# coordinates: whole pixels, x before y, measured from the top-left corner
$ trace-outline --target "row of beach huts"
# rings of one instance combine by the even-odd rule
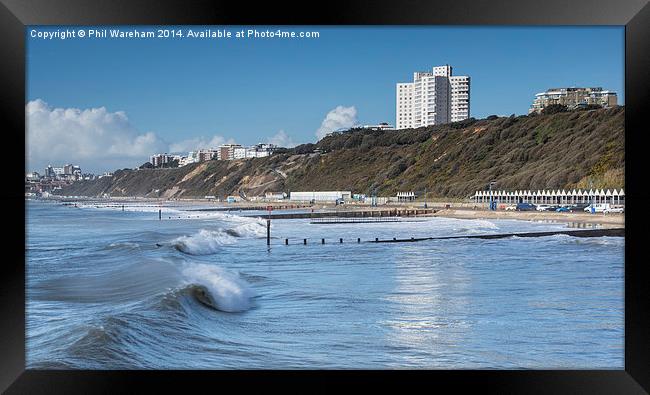
[[[505,203],[510,203],[555,204],[560,205],[567,204],[590,203],[601,204],[608,203],[612,205],[625,205],[625,194],[622,188],[620,190],[616,189],[611,190],[597,189],[583,190],[585,189],[561,190],[536,190],[538,191],[524,190],[507,191],[505,190],[477,191],[471,198],[475,203],[488,203],[492,202]]]

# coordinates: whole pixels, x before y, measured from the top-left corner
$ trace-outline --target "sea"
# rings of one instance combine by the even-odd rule
[[[191,204],[156,206],[150,203],[102,204],[30,200],[26,202],[26,354],[27,369],[624,369],[624,237],[580,238],[564,235],[535,238],[477,239],[465,238],[398,243],[372,243],[377,238],[382,239],[563,230],[567,224],[531,221],[404,217],[398,222],[327,224],[310,224],[309,219],[271,220],[271,246],[266,243],[266,219],[253,217],[256,211],[197,211]]]

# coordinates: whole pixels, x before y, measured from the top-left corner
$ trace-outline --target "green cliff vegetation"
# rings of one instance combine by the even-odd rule
[[[479,120],[472,119],[452,124],[398,131],[375,131],[359,129],[329,135],[315,144],[307,144],[284,150],[270,157],[231,161],[211,161],[170,169],[117,170],[113,176],[91,181],[76,182],[60,192],[65,195],[101,196],[191,197],[239,195],[256,196],[271,191],[349,190],[353,192],[388,196],[400,191],[428,191],[430,196],[461,198],[485,187],[490,180],[496,180],[495,189],[527,189],[624,188],[624,106],[610,109],[590,109],[579,111],[562,111],[524,116],[495,117]]]

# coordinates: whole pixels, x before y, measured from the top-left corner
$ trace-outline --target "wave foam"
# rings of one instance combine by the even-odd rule
[[[179,251],[192,255],[206,255],[216,253],[222,245],[235,244],[236,238],[253,237],[264,237],[266,233],[265,225],[259,221],[247,221],[231,228],[212,230],[202,229],[195,234],[188,236],[182,236],[177,238],[172,241],[172,245]]]
[[[192,255],[205,255],[212,254],[218,251],[221,246],[235,243],[235,239],[233,236],[222,230],[211,231],[211,230],[202,229],[197,233],[190,236],[182,236],[174,239],[172,243],[177,250]]]
[[[242,279],[239,275],[216,266],[205,264],[191,264],[182,270],[182,274],[185,282],[185,286],[190,288],[194,297],[200,302],[208,306],[224,312],[244,312],[252,307],[255,294],[247,282]]]
[[[264,237],[266,234],[266,229],[265,225],[259,222],[248,222],[234,227],[226,231],[230,234],[236,237]]]

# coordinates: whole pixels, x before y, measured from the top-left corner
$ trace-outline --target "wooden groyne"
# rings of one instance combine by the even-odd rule
[[[415,242],[429,240],[473,239],[500,239],[512,237],[520,237],[524,238],[537,237],[541,237],[557,235],[567,235],[575,237],[601,237],[605,236],[614,237],[625,237],[625,228],[610,228],[608,229],[593,229],[577,230],[515,233],[475,235],[463,235],[453,236],[397,238],[387,239],[361,240],[361,238],[347,239],[339,238],[331,240],[331,243],[342,244],[346,241],[348,243],[392,243]],[[322,244],[326,244],[326,238],[320,238],[315,240],[305,238],[306,239],[299,239],[294,244],[307,245],[310,240],[311,243]],[[292,244],[288,238],[284,238],[284,244],[288,245]]]
[[[416,238],[402,239],[382,240],[377,239],[372,242],[381,242],[385,243],[394,242],[410,242],[428,240],[468,239],[500,239],[512,237],[541,237],[557,235],[567,235],[575,237],[601,237],[605,236],[616,237],[625,237],[625,228],[610,228],[608,229],[595,229],[577,230],[557,231],[535,232],[512,233],[502,234],[469,235],[434,237]]]
[[[410,217],[435,213],[439,210],[431,209],[399,209],[382,210],[366,210],[344,211],[305,212],[301,213],[277,213],[253,215],[249,215],[246,217],[257,217],[267,219],[303,219],[326,218],[336,217],[343,218],[360,218],[383,217]]]
[[[270,206],[275,210],[283,210],[300,209],[309,208],[312,206],[307,205],[267,205],[263,206],[243,206],[239,207],[235,206],[226,206],[202,208],[189,209],[185,211],[199,211],[203,212],[218,211],[267,211],[269,206]],[[268,217],[268,214],[263,217]]]
[[[400,217],[358,217],[360,218],[352,217],[347,218],[345,217],[331,217],[329,218],[315,218],[310,221],[310,224],[337,224],[360,223],[377,223],[396,222],[400,222]]]

